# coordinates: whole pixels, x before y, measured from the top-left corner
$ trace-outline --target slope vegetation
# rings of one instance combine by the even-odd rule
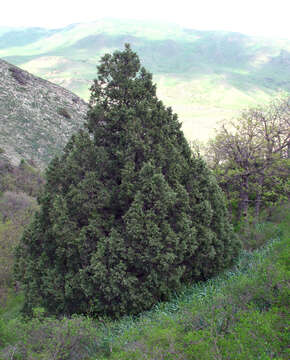
[[[289,217],[289,209],[281,208],[281,214],[272,222],[264,222],[256,225],[255,232],[258,237],[264,239],[264,246],[256,250],[243,251],[235,266],[217,277],[206,282],[188,287],[169,302],[156,305],[152,311],[146,312],[137,317],[124,317],[117,321],[111,321],[105,318],[94,319],[87,317],[76,316],[59,319],[47,316],[43,308],[35,308],[33,320],[25,321],[19,313],[23,300],[22,294],[11,296],[5,306],[0,307],[0,356],[3,360],[15,358],[20,359],[46,359],[103,360],[107,359],[124,360],[144,359],[167,360],[200,360],[289,359]]]
[[[49,161],[57,152],[61,150],[68,140],[72,133],[81,127],[87,110],[87,104],[81,99],[69,91],[59,86],[42,79],[34,76],[27,72],[0,59],[0,145],[13,163],[17,163],[21,159],[34,159],[39,165],[43,165]]]

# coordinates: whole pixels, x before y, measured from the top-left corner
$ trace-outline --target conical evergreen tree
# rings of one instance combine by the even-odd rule
[[[72,137],[60,158],[55,158],[48,167],[46,188],[39,199],[40,210],[25,233],[17,250],[16,274],[23,285],[25,293],[25,308],[29,313],[34,305],[43,305],[50,313],[84,313],[93,315],[106,314],[117,316],[128,313],[135,314],[150,307],[158,301],[165,300],[184,283],[208,278],[229,265],[237,254],[239,244],[228,221],[224,197],[215,180],[201,158],[193,157],[176,115],[157,98],[151,74],[141,67],[138,56],[126,45],[125,50],[103,56],[98,71],[98,76],[92,87],[90,107],[87,124],[88,132],[82,131]]]

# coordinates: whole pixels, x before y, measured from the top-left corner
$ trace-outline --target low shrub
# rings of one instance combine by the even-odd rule
[[[66,119],[70,119],[71,117],[71,116],[68,111],[64,108],[58,108],[57,110],[58,114],[66,118]]]
[[[290,203],[287,202],[278,206],[270,208],[265,211],[261,213],[260,219],[259,223],[255,218],[248,217],[245,221],[240,221],[236,226],[236,230],[239,235],[243,248],[250,251],[258,249],[265,245],[270,239],[279,238],[281,235],[281,223],[285,222],[285,218],[288,216],[289,218]]]
[[[10,345],[5,348],[0,355],[2,360],[11,359],[39,359],[72,360],[89,359],[91,351],[91,346],[97,341],[96,336],[96,325],[88,318],[77,317],[69,319],[65,318],[59,320],[52,318],[43,319],[41,309],[37,309],[37,317],[28,322],[18,321],[11,321],[10,328],[13,327],[15,332],[17,327],[16,335],[14,332],[14,338],[18,341],[11,345],[11,330],[10,333]],[[7,325],[4,339],[9,339],[9,325]]]
[[[0,216],[2,216],[2,220],[5,224],[5,222],[10,221],[17,222],[16,217],[20,222],[20,216],[23,220],[25,223],[25,213],[30,211],[30,212],[34,211],[32,209],[36,207],[36,203],[35,199],[22,192],[18,192],[6,191],[0,198]],[[31,212],[28,216],[32,216]]]
[[[267,243],[271,239],[279,237],[280,233],[280,230],[278,226],[272,223],[268,222],[259,223],[248,225],[243,228],[240,233],[240,238],[242,242],[244,249],[249,250],[255,250],[261,247]]]
[[[27,73],[20,69],[16,67],[10,67],[9,70],[13,78],[21,85],[26,85],[29,80]]]

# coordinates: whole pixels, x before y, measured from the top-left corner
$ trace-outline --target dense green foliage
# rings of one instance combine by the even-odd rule
[[[42,308],[34,308],[34,318],[28,321],[20,317],[19,310],[23,300],[21,296],[11,296],[7,305],[0,313],[0,358],[4,360],[13,358],[21,360],[36,359],[50,360],[55,359],[87,360],[104,359],[132,360],[137,359],[173,360],[178,359],[207,360],[289,359],[289,255],[289,207],[283,207],[274,212],[275,217],[270,222],[257,224],[251,232],[263,238],[262,247],[255,251],[242,251],[238,262],[229,270],[206,282],[186,287],[168,303],[159,303],[153,311],[146,312],[136,318],[126,317],[118,321],[112,321],[108,319],[100,319],[93,321],[89,318],[76,316],[59,320],[47,316]]]
[[[35,305],[42,305],[51,313],[63,314],[82,313],[95,315],[106,314],[117,316],[127,313],[135,314],[152,307],[158,301],[168,299],[172,291],[177,291],[184,283],[206,279],[230,265],[238,252],[239,243],[228,220],[224,197],[215,180],[201,158],[193,157],[189,146],[182,132],[176,115],[158,100],[151,74],[141,67],[138,57],[127,44],[125,50],[105,55],[98,67],[98,76],[92,87],[91,105],[87,125],[89,133],[82,131],[73,136],[65,148],[62,156],[53,160],[47,171],[47,184],[39,200],[41,208],[24,234],[17,252],[16,274],[23,285],[25,296],[25,308],[29,313]]]

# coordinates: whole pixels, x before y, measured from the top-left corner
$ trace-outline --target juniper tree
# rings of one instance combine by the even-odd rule
[[[39,200],[40,210],[25,233],[17,250],[16,273],[24,288],[26,312],[39,303],[52,313],[84,313],[93,315],[106,314],[114,316],[125,314],[134,314],[151,307],[158,301],[168,299],[172,291],[177,291],[184,283],[206,279],[229,265],[237,254],[239,245],[229,223],[224,197],[214,178],[200,157],[194,157],[184,136],[177,116],[157,98],[151,74],[141,67],[138,57],[127,44],[124,50],[105,55],[98,66],[98,74],[91,89],[90,109],[87,118],[87,130],[74,135],[66,146],[62,155],[51,162],[46,173],[47,183]]]

